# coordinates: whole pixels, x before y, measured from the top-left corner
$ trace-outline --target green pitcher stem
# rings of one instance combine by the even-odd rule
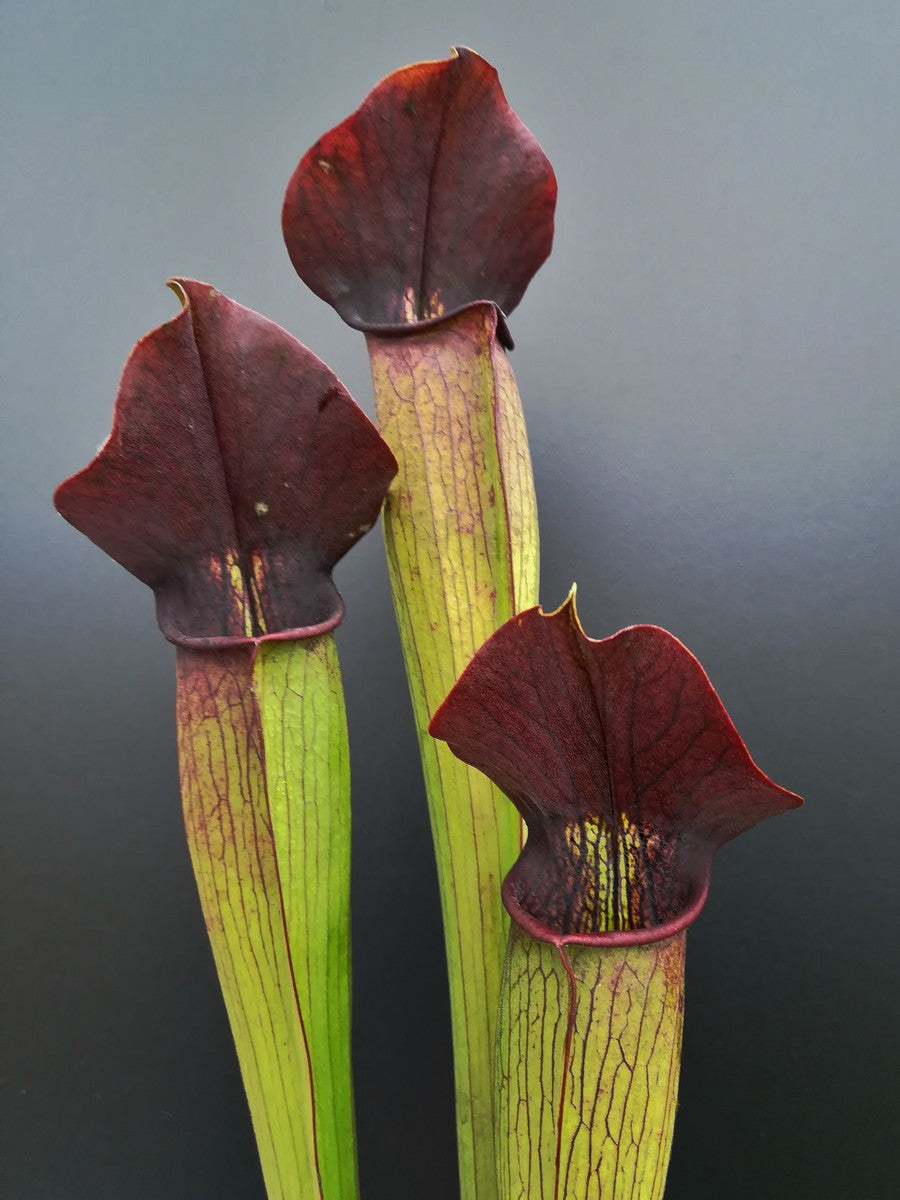
[[[399,462],[399,472],[386,500],[384,531],[392,589],[418,733],[439,876],[450,985],[461,1193],[463,1200],[496,1200],[493,1104],[493,1071],[495,1018],[508,925],[500,900],[500,883],[520,849],[520,819],[501,793],[480,773],[464,765],[426,733],[429,719],[479,646],[504,621],[536,600],[538,572],[537,516],[532,472],[518,390],[506,355],[496,340],[496,309],[486,304],[472,307],[437,326],[401,337],[368,336],[379,429]]]
[[[677,1098],[683,1011],[685,932],[658,943],[626,947],[556,946],[540,941],[512,925],[500,1003],[496,1070],[498,1114],[497,1157],[500,1200],[661,1200],[670,1155]]]
[[[203,911],[233,1033],[256,1136],[269,1200],[351,1200],[358,1195],[350,1054],[349,933],[349,771],[346,724],[337,653],[331,635],[306,640],[265,642],[258,648],[178,652],[178,742],[185,824]]]

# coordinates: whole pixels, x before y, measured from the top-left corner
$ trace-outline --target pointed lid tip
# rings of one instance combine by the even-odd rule
[[[548,620],[558,619],[566,619],[580,635],[588,640],[580,620],[577,608],[577,582],[573,581],[566,597],[558,607],[548,612],[541,607],[538,608],[539,615]]]

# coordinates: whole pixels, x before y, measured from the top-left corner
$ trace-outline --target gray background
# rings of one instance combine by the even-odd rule
[[[135,339],[176,310],[162,283],[171,272],[199,277],[284,324],[326,359],[371,412],[365,344],[296,280],[279,238],[282,190],[300,154],[392,68],[466,42],[497,64],[510,100],[550,154],[561,185],[555,253],[512,318],[516,368],[527,411],[542,521],[542,602],[555,606],[575,577],[584,625],[596,637],[644,620],[668,626],[700,656],[760,766],[809,800],[806,808],[762,827],[720,855],[709,905],[689,936],[685,1061],[669,1200],[885,1200],[896,1193],[898,1098],[897,513],[900,274],[900,5],[844,2],[450,3],[247,3],[5,0],[2,19],[4,154],[3,620],[2,1009],[0,1192],[5,1200],[247,1200],[263,1196],[249,1124],[181,831],[173,727],[173,652],[156,631],[150,594],[52,513],[51,487],[87,461],[107,431],[120,368]],[[339,569],[350,616],[339,633],[353,742],[355,1043],[362,1181],[367,1200],[456,1194],[444,968],[429,833],[379,534],[374,532]]]

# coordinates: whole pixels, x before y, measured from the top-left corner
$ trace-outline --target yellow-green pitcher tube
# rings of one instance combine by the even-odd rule
[[[515,381],[501,344],[512,346],[505,322],[551,249],[557,180],[540,145],[511,109],[493,66],[469,48],[456,47],[449,59],[414,63],[387,75],[345,120],[319,137],[303,156],[288,183],[281,214],[286,247],[299,276],[349,324],[366,333],[375,384],[377,423],[400,463],[397,481],[387,500],[385,531],[389,569],[420,743],[438,867],[451,993],[461,1200],[496,1200],[493,1136],[492,1067],[496,1002],[505,950],[506,922],[498,896],[500,881],[519,848],[519,824],[492,787],[429,742],[426,725],[459,672],[498,625],[537,599],[537,530],[531,469]]]
[[[492,783],[427,734],[430,717],[479,646],[505,620],[536,601],[538,580],[538,535],[534,483],[520,400],[509,359],[497,340],[497,311],[492,304],[478,304],[439,324],[399,337],[368,336],[379,430],[397,459],[399,471],[385,501],[384,534],[392,589],[420,745],[438,870],[449,974],[455,1070],[458,1146],[462,1194],[468,1200],[496,1198],[493,1102],[495,1018],[509,923],[500,900],[500,883],[520,851],[520,818]]]
[[[179,649],[177,675],[178,747],[185,825],[202,907],[241,1068],[269,1200],[351,1200],[358,1195],[350,1049],[349,878],[349,761],[343,697],[335,641],[330,634],[311,639],[264,642],[260,646],[208,651]]]
[[[773,783],[754,763],[699,662],[675,637],[656,626],[634,626],[600,640],[587,637],[578,620],[573,592],[555,612],[521,611],[481,646],[431,721],[430,732],[502,788],[527,823],[528,838],[501,891],[512,925],[499,1008],[497,1059],[497,1168],[500,1200],[659,1200],[664,1190],[676,1107],[683,1007],[685,931],[705,904],[716,849],[764,819],[798,806],[801,798]]]
[[[628,946],[555,945],[537,940],[513,923],[499,1005],[496,1069],[497,1101],[497,1168],[500,1200],[659,1200],[663,1195],[672,1141],[679,1075],[684,988],[685,932],[656,943]]]
[[[53,500],[65,518],[154,591],[159,627],[177,647],[177,722],[179,763],[186,833],[208,931],[242,1070],[269,1200],[352,1200],[358,1195],[350,1055],[349,872],[350,863],[349,758],[340,671],[332,633],[345,609],[332,577],[333,567],[375,521],[397,464],[375,429],[326,365],[279,326],[198,280],[174,279],[181,312],[138,341],[125,364],[109,436],[88,465],[60,485]]]

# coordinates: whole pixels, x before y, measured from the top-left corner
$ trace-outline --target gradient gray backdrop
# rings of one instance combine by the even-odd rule
[[[283,189],[299,155],[392,68],[466,42],[495,62],[510,99],[551,157],[561,186],[555,250],[511,320],[535,466],[542,525],[542,602],[555,607],[576,578],[584,626],[596,637],[638,621],[666,625],[701,658],[760,766],[808,799],[806,809],[768,823],[720,855],[709,905],[689,936],[684,1074],[667,1200],[885,1200],[897,1194],[898,1054],[897,416],[900,391],[900,4],[841,2],[426,3],[155,0],[3,0],[1,41],[4,138],[3,638],[2,1007],[0,1194],[4,1200],[257,1200],[263,1195],[249,1123],[181,830],[173,724],[173,651],[156,630],[150,593],[53,514],[51,487],[87,461],[108,430],[119,371],[135,339],[176,311],[162,281],[172,272],[201,278],[285,325],[324,357],[371,412],[365,344],[296,280],[282,246],[278,220]],[[354,767],[354,1026],[361,1171],[365,1200],[450,1200],[456,1190],[443,952],[425,805],[378,531],[338,571],[350,616],[338,634],[346,681]]]

